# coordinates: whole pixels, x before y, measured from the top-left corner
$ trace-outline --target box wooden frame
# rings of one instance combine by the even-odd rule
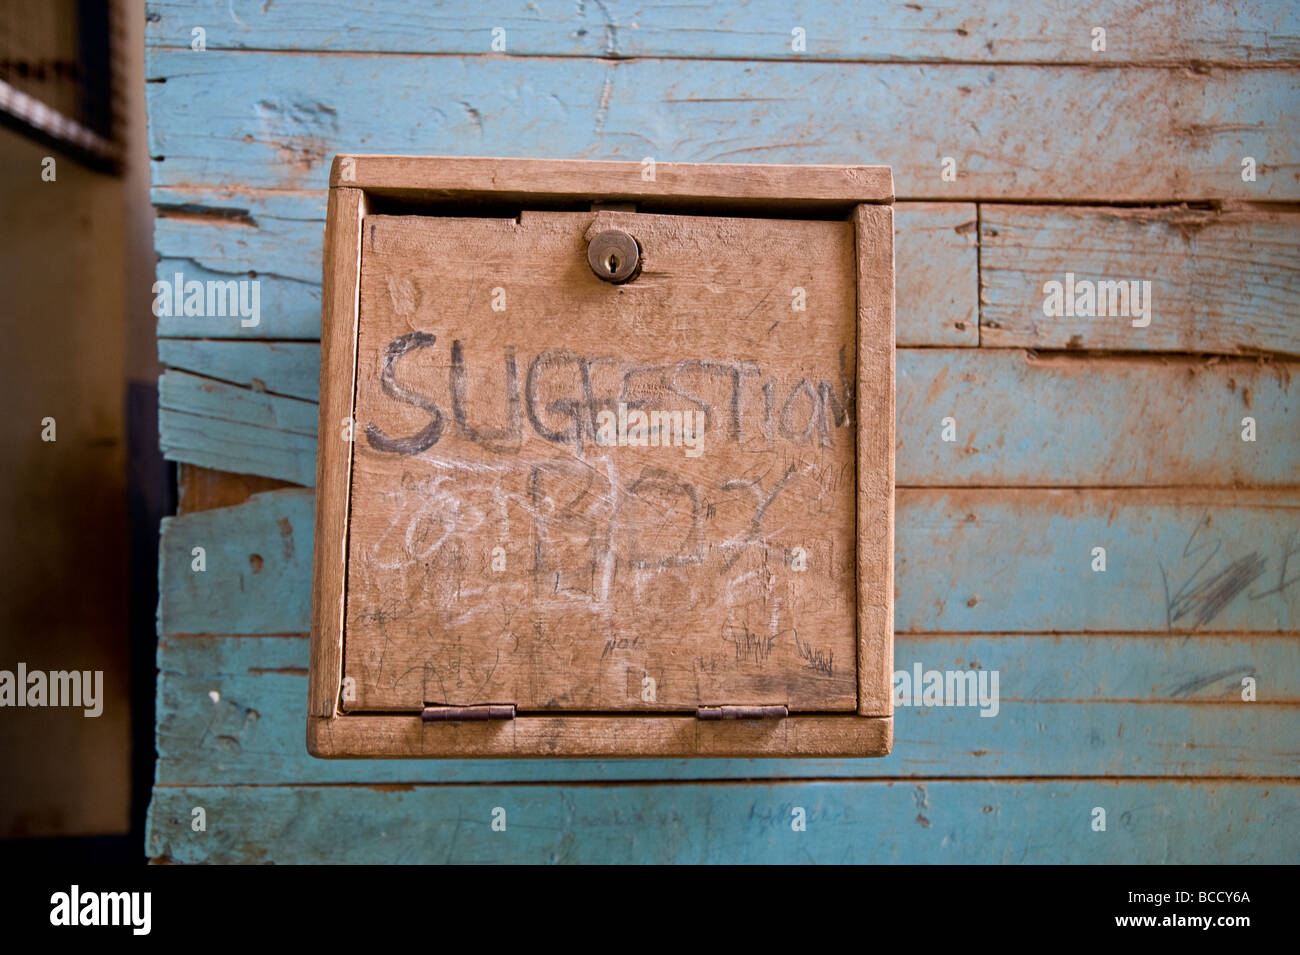
[[[322,350],[307,747],[317,757],[859,757],[888,755],[892,747],[895,360],[892,175],[888,167],[658,163],[648,178],[643,163],[523,159],[373,156],[336,156],[331,171],[323,265]],[[795,714],[782,719],[702,720],[693,715],[517,715],[514,720],[424,722],[419,714],[355,714],[341,711],[347,551],[353,444],[342,435],[342,423],[352,419],[355,401],[363,220],[375,197],[420,202],[484,201],[517,204],[589,201],[643,204],[654,211],[705,214],[842,216],[854,223],[857,270],[857,409],[875,408],[879,415],[856,415],[857,535],[858,709],[853,714]]]

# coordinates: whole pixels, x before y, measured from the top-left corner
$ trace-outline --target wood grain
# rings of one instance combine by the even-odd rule
[[[380,143],[386,153],[564,157],[627,161],[887,164],[892,167],[896,196],[907,199],[1132,202],[1228,198],[1285,201],[1300,199],[1297,78],[1293,71],[1270,69],[1211,71],[1100,67],[861,64],[830,63],[417,57],[208,51],[197,57],[188,50],[154,50],[148,61],[148,108],[165,121],[149,128],[155,186],[323,189],[331,156],[365,151]],[[1243,182],[1241,159],[1257,159],[1258,180]],[[944,155],[956,160],[956,181],[941,178]],[[810,117],[834,118],[810,127]]]
[[[1300,505],[1294,492],[1251,490],[1183,490],[899,489],[896,496],[895,632],[1231,632],[1290,633],[1300,629],[1300,588],[1278,576],[1300,533]],[[313,524],[313,494],[295,490],[256,495],[247,504],[166,519],[162,529],[160,633],[268,634],[308,632],[311,568],[302,555],[312,550],[299,534]],[[206,576],[190,572],[192,546],[209,544]],[[1107,572],[1091,571],[1093,546],[1107,547]],[[286,556],[282,520],[294,530],[296,547]],[[253,553],[264,559],[260,573],[249,573]]]
[[[413,198],[425,203],[458,203],[485,198],[501,204],[553,203],[634,202],[642,211],[714,214],[746,210],[765,215],[779,211],[790,215],[843,214],[859,203],[890,203],[894,199],[891,170],[888,166],[679,163],[663,161],[587,161],[581,164],[544,159],[441,156],[364,155],[336,156],[331,167],[329,186],[351,186],[376,196]]]
[[[896,749],[886,759],[724,759],[546,760],[546,779],[607,782],[643,779],[1037,776],[1046,775],[1295,776],[1295,739],[1300,711],[1300,642],[1287,636],[1214,634],[1179,636],[1000,634],[898,635],[894,666],[910,673],[917,662],[926,670],[999,671],[998,716],[981,718],[979,707],[899,705],[894,710]],[[159,647],[158,781],[164,785],[256,785],[298,783],[530,782],[538,779],[539,763],[531,760],[316,760],[302,744],[302,706],[309,650],[307,637],[165,637]],[[1258,703],[1242,702],[1243,678],[1256,678]]]
[[[1049,208],[1001,205],[985,207],[981,216],[981,344],[1050,348],[1232,353],[1269,352],[1300,355],[1300,273],[1296,253],[1300,214],[1294,211],[1088,208]],[[1069,271],[1078,283],[1120,280],[1150,282],[1150,314],[1139,317],[1103,313],[1053,316],[1045,315],[1046,282],[1064,282]],[[1147,327],[1133,326],[1149,319]]]
[[[514,703],[521,710],[693,710],[701,704],[785,704],[801,712],[856,708],[853,466],[854,302],[862,295],[870,312],[857,320],[873,351],[856,373],[874,378],[856,419],[877,437],[857,455],[875,475],[892,456],[891,222],[887,215],[862,226],[887,253],[859,292],[849,223],[614,213],[525,212],[518,220],[367,216],[365,221],[357,399],[358,441],[353,478],[344,674],[356,680],[355,710],[417,710],[428,704]],[[645,262],[637,280],[616,286],[593,277],[584,254],[589,238],[613,228],[634,234]],[[600,415],[631,420],[639,410],[677,415],[675,424],[649,425],[656,447],[600,446]],[[873,595],[890,590],[887,547],[863,574]],[[874,479],[867,492],[873,526],[890,500],[890,483]],[[872,648],[888,641],[887,615],[869,633]],[[872,681],[885,680],[885,658],[874,648]],[[683,417],[702,435],[684,444]]]
[[[856,496],[858,711],[863,716],[892,714],[891,684],[893,647],[895,447],[894,240],[893,214],[891,208],[861,205],[854,214],[854,249],[857,265]]]
[[[338,710],[343,664],[343,624],[346,596],[346,568],[354,443],[356,436],[353,416],[357,362],[357,341],[360,311],[362,224],[367,212],[367,198],[359,189],[341,188],[331,190],[323,270],[322,348],[320,421],[326,450],[318,455],[316,477],[320,506],[315,508],[314,565],[311,588],[311,630],[312,640],[308,713],[313,717],[331,718]]]
[[[896,470],[899,486],[1213,486],[1294,487],[1300,474],[1300,444],[1290,438],[1299,431],[1295,361],[1124,355],[1042,354],[1012,349],[930,349],[897,350]],[[243,441],[230,450],[219,440],[244,418],[241,404],[224,407],[226,399],[267,400],[261,396],[210,388],[205,414],[213,420],[190,432],[189,452],[225,470],[255,469],[301,480],[302,464],[287,453],[277,429],[239,427]],[[187,345],[186,364],[237,377],[245,367],[272,393],[296,389],[307,374],[318,375],[319,349],[315,344],[174,342]],[[293,347],[292,361],[269,363],[262,349]],[[1256,442],[1241,440],[1243,417],[1256,420]],[[954,418],[954,441],[944,441],[943,419]],[[169,447],[168,454],[182,459],[183,450]],[[222,352],[206,355],[213,345]]]
[[[156,860],[183,863],[441,863],[445,862],[546,863],[809,863],[1096,863],[1289,863],[1294,857],[1292,820],[1300,807],[1300,787],[1276,782],[1173,782],[1083,780],[1028,782],[831,782],[592,786],[555,785],[481,786],[156,788],[150,809],[147,854]],[[1091,809],[1103,806],[1112,829],[1122,821],[1122,832],[1091,832]],[[208,809],[208,832],[191,831],[191,809],[198,804]],[[805,808],[806,831],[792,832],[793,808]],[[499,807],[506,813],[506,831],[492,831],[493,810]]]
[[[739,60],[790,59],[990,63],[1235,65],[1300,63],[1300,20],[1292,6],[1258,2],[1181,6],[1174,4],[1124,5],[1102,0],[1080,3],[1055,0],[1028,5],[1009,0],[982,3],[978,10],[916,4],[863,4],[801,0],[737,0],[722,7],[642,4],[633,9],[595,5],[521,7],[507,0],[487,0],[462,9],[432,8],[418,0],[331,0],[306,8],[291,4],[263,6],[253,0],[172,0],[151,4],[146,39],[149,46],[189,48],[193,24],[208,24],[208,49],[376,52],[427,54],[489,54],[495,26],[505,30],[506,52],[513,56],[730,58]],[[1106,52],[1093,52],[1091,27],[1108,26]],[[797,25],[805,30],[806,50],[792,50],[792,28]]]

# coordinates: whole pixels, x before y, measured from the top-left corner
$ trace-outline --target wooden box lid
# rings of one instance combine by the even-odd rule
[[[326,239],[309,748],[321,756],[736,755],[876,755],[889,751],[891,732],[894,368],[892,188],[888,168],[705,165],[349,156],[334,160]]]

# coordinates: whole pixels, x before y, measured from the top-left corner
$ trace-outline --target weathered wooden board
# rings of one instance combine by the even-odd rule
[[[236,316],[160,317],[158,327],[159,338],[319,339],[320,332],[320,256],[324,227],[325,193],[234,192],[218,190],[157,188],[153,192],[154,203],[166,212],[158,221],[154,240],[160,256],[156,278],[174,283],[176,273],[203,282],[255,275],[261,284],[261,319],[256,326],[245,327]],[[978,345],[976,213],[973,203],[910,203],[895,206],[898,321],[896,339],[899,345]],[[164,358],[165,364],[207,373]]]
[[[970,293],[971,286],[979,284],[979,264],[976,205],[968,203],[906,203],[895,206],[895,245],[898,346],[919,345],[975,346],[979,344],[979,297]]]
[[[895,642],[895,667],[909,672],[917,661],[927,669],[999,670],[1002,702],[1171,702],[1242,703],[1242,678],[1255,677],[1260,704],[1300,703],[1300,640],[1280,635],[1221,633],[1171,634],[899,634]],[[170,636],[159,641],[157,663],[160,673],[184,678],[285,676],[299,679],[307,674],[307,635],[271,636]],[[1121,656],[1125,666],[1112,665]]]
[[[898,631],[1192,631],[1198,629],[1241,631],[1294,631],[1300,628],[1300,590],[1294,559],[1300,546],[1300,499],[1292,492],[1123,489],[1119,490],[1000,490],[902,491],[899,496],[898,597],[895,620]],[[1106,571],[1093,571],[1097,547],[1105,548]]]
[[[154,49],[148,64],[149,113],[168,120],[149,126],[154,185],[322,189],[333,154],[371,152],[519,157],[543,155],[640,161],[889,164],[899,198],[1133,201],[1223,198],[1282,200],[1299,198],[1297,132],[1300,128],[1300,78],[1285,69],[1242,69],[1202,74],[1180,70],[1015,66],[866,64],[556,59],[262,53]],[[1257,159],[1258,181],[1242,181],[1242,157]],[[943,181],[940,160],[949,155],[956,161],[956,181]],[[827,119],[807,135],[811,116]],[[1152,163],[1151,156],[1177,157],[1177,161]]]
[[[983,250],[976,246],[976,207],[969,203],[897,203],[896,207],[897,341],[900,346],[975,345],[980,341],[977,289],[981,262],[984,276],[984,317],[995,326],[984,327],[984,344],[1020,344],[1033,347],[1206,352],[1297,351],[1296,288],[1291,214],[1247,209],[1221,213],[1172,207],[1149,209],[985,206]],[[158,278],[173,283],[176,273],[204,282],[256,274],[261,286],[261,321],[245,328],[237,317],[162,317],[159,322],[160,337],[318,339],[320,332],[320,254],[324,223],[325,193],[155,188],[153,201],[167,212],[157,226]],[[1130,319],[1048,319],[1042,315],[1044,281],[1062,280],[1067,267],[1107,279],[1162,278],[1152,325],[1133,329]]]
[[[982,4],[978,10],[918,4],[863,4],[801,0],[741,0],[718,7],[644,3],[630,10],[614,5],[520,5],[509,0],[491,0],[458,9],[411,0],[343,0],[313,4],[267,4],[257,0],[172,0],[150,4],[146,41],[150,46],[190,48],[194,26],[204,26],[207,49],[296,50],[462,54],[505,52],[514,56],[669,57],[899,61],[1015,62],[1093,65],[1148,64],[1294,64],[1300,62],[1300,20],[1293,5],[1262,2],[1181,6],[1174,4],[1131,5],[1109,2],[1074,3],[1058,0],[1027,5],[1010,0]],[[1093,50],[1092,28],[1106,28],[1105,52]],[[804,49],[794,50],[794,28],[804,30]],[[503,47],[493,47],[497,27]]]
[[[897,356],[897,481],[900,486],[1294,486],[1300,482],[1300,414],[1294,362],[1203,359],[1036,355],[1018,350],[901,349]],[[171,393],[206,385],[204,413],[214,420],[186,433],[189,444],[166,444],[167,456],[232,471],[243,470],[311,485],[314,481],[303,452],[291,451],[301,439],[265,426],[266,418],[250,419],[244,401],[267,402],[273,398],[214,387],[208,381],[168,375]],[[316,344],[173,341],[159,343],[164,362],[225,380],[254,380],[266,391],[316,399],[320,354]],[[1254,418],[1256,441],[1242,441],[1242,418]],[[175,411],[163,409],[164,434],[175,431]],[[953,417],[953,441],[944,440],[944,418]],[[1159,440],[1151,440],[1154,423],[1159,425]],[[228,444],[232,430],[240,439]]]
[[[525,212],[518,220],[367,216],[364,225],[349,548],[344,678],[355,679],[355,711],[419,710],[425,705],[512,701],[522,710],[675,710],[727,703],[779,703],[807,712],[857,708],[854,469],[856,417],[849,413],[857,371],[857,261],[850,223],[635,214]],[[585,260],[586,241],[607,229],[626,229],[642,247],[643,272],[624,286],[596,280]],[[623,446],[612,421],[626,419],[630,446],[638,412],[651,415],[649,447]],[[859,464],[871,473],[893,452],[888,443]],[[857,402],[869,427],[890,408]],[[873,566],[866,584],[876,593],[889,576]],[[889,481],[870,493],[889,504]]]
[[[161,524],[159,633],[306,633],[309,629],[314,523],[314,493],[304,490],[284,490],[253,495],[245,504],[165,518]],[[203,547],[203,570],[198,570],[198,556],[193,549]]]
[[[1294,550],[1300,540],[1300,502],[1293,492],[1170,490],[899,490],[896,501],[896,630],[913,632],[1228,631],[1289,632],[1300,629],[1300,587],[1294,586]],[[169,518],[163,522],[160,633],[303,633],[308,631],[314,496],[308,491],[282,491],[256,495],[244,505]],[[207,571],[201,575],[191,572],[192,547],[207,545]],[[1107,572],[1092,572],[1093,547],[1107,548]]]
[[[981,344],[1049,348],[1233,353],[1261,351],[1300,354],[1300,211],[1080,208],[992,205],[980,210]],[[1088,301],[1094,282],[1118,282],[1139,293],[1143,310],[1123,309],[1123,286]],[[1067,274],[1073,276],[1074,299],[1055,307],[1047,283],[1060,282],[1062,299],[1068,299]]]
[[[158,343],[159,360],[168,367],[219,381],[247,386],[256,391],[316,402],[319,396],[320,348],[316,342],[250,342],[179,339],[161,339]],[[314,425],[309,433],[316,434]]]
[[[156,788],[150,810],[147,855],[161,861],[184,863],[431,863],[436,862],[565,863],[873,863],[1291,863],[1295,855],[1295,817],[1300,808],[1300,786],[1277,782],[934,782],[835,782],[588,786],[481,786]],[[206,809],[207,831],[192,831],[192,808]],[[1107,832],[1092,831],[1095,806],[1107,810]],[[806,830],[793,831],[794,807],[805,809]],[[505,812],[505,831],[492,830],[493,812],[499,807]]]
[[[979,707],[895,707],[895,752],[884,759],[547,760],[547,780],[754,778],[1006,776],[1045,775],[1294,775],[1300,770],[1294,742],[1300,713],[1300,641],[1278,637],[992,636],[975,634],[898,638],[894,665],[910,674],[913,668],[999,671],[998,708],[993,717],[981,717]],[[303,637],[171,637],[163,640],[159,654],[158,782],[167,785],[229,785],[346,782],[500,782],[537,780],[538,764],[529,761],[321,760],[310,758],[302,742],[301,713],[306,687],[307,640]],[[1257,703],[1242,703],[1242,678],[1257,679]]]
[[[160,443],[166,458],[221,470],[278,478],[309,486],[315,481],[317,443],[316,438],[318,407],[315,403],[252,390],[174,370],[164,373],[159,380],[160,410]]]
[[[898,352],[897,464],[899,486],[1295,486],[1300,483],[1300,381],[1292,377],[1300,368],[1297,362],[1049,354],[983,349],[913,349]],[[1255,421],[1254,441],[1243,441],[1243,421],[1247,416]]]

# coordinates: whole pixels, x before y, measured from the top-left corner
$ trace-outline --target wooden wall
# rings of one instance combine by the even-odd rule
[[[159,618],[157,768],[146,853],[171,861],[1284,862],[1300,856],[1300,322],[1300,8],[1290,4],[979,3],[971,14],[931,5],[763,0],[716,5],[480,1],[436,6],[412,0],[265,4],[248,0],[158,0],[149,4],[147,75],[159,278],[259,278],[263,320],[161,318],[161,443],[182,469],[182,514],[164,521]],[[896,669],[998,669],[1001,701],[995,718],[968,707],[899,707],[894,754],[884,760],[314,761],[304,743],[319,355],[320,263],[328,159],[339,152],[892,165],[897,189],[898,371]],[[1043,284],[1065,277],[1150,281],[1153,319],[1045,317]],[[206,548],[207,571],[191,571],[193,547]],[[507,810],[507,831],[491,830],[493,807]],[[791,829],[793,807],[806,808],[807,831]],[[1093,572],[1093,547],[1106,548],[1106,572]],[[805,29],[807,52],[791,51],[794,28]],[[1107,831],[1093,831],[1094,807],[1106,809]],[[1243,701],[1243,678],[1257,680],[1256,701]],[[1256,441],[1242,440],[1242,418],[1255,419]],[[1106,29],[1106,51],[1092,50],[1094,27]],[[206,809],[206,832],[190,825],[197,806]]]

